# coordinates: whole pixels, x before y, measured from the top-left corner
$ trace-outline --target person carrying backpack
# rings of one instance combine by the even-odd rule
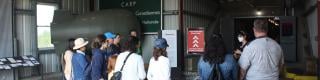
[[[238,78],[238,66],[236,61],[231,53],[229,55],[227,52],[223,41],[221,35],[215,34],[213,34],[209,36],[209,39],[206,39],[205,52],[201,57],[198,63],[198,71],[200,78],[200,80],[237,80]]]

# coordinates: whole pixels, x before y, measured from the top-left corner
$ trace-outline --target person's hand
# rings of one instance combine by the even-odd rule
[[[102,43],[102,45],[100,49],[103,50],[107,48],[108,48],[108,43],[104,42],[106,43]]]

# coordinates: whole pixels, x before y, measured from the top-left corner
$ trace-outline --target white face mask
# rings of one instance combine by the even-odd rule
[[[238,37],[238,41],[241,42],[245,39],[242,37]]]

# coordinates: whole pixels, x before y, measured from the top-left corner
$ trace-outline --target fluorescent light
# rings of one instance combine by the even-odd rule
[[[256,11],[256,15],[261,16],[263,14],[262,11]]]

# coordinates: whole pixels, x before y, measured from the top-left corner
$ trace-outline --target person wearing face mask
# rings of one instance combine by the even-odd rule
[[[241,44],[238,48],[234,50],[234,58],[238,60],[239,59],[242,52],[244,48],[248,43],[248,34],[246,32],[242,31],[240,31],[240,34],[239,32],[237,39],[238,37],[238,40]]]

